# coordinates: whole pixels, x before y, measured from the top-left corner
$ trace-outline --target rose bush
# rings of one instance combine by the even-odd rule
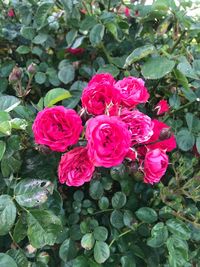
[[[199,30],[198,19],[190,14],[198,10],[195,1],[154,0],[150,6],[146,1],[87,0],[83,1],[67,0],[40,0],[7,0],[0,2],[0,211],[0,267],[7,267],[145,267],[156,267],[160,266],[177,267],[198,267],[200,260],[199,246],[200,238],[200,218],[199,214],[200,190],[199,168],[200,138],[199,101],[200,97]]]

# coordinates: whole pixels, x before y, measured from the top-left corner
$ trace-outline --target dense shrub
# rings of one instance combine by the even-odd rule
[[[56,267],[89,267],[110,266],[135,267],[153,266],[188,267],[199,266],[200,258],[199,244],[200,240],[200,172],[199,168],[200,140],[200,84],[200,30],[199,23],[194,18],[187,16],[187,11],[193,4],[189,1],[158,0],[151,5],[144,5],[144,1],[92,0],[42,0],[0,1],[0,150],[1,169],[0,178],[0,267]],[[98,167],[91,180],[78,188],[59,183],[57,168],[64,148],[56,145],[48,146],[35,144],[32,126],[39,111],[55,105],[73,109],[82,116],[82,122],[88,121],[88,113],[81,114],[81,95],[88,82],[97,73],[110,73],[117,80],[132,76],[143,79],[150,95],[149,102],[137,105],[140,111],[169,125],[176,138],[177,148],[170,153],[168,170],[159,183],[152,185],[144,182],[144,175],[138,170],[139,164],[137,160],[109,168]],[[73,131],[80,133],[77,120]],[[164,139],[169,139],[171,133],[167,129]],[[85,140],[79,140],[79,145],[85,146]],[[162,123],[157,122],[156,130],[160,129]],[[88,163],[88,169],[93,172],[93,167]],[[78,139],[66,145],[76,144]]]

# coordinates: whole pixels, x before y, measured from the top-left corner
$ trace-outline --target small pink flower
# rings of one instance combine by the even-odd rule
[[[58,169],[58,174],[60,183],[64,184],[64,183],[69,186],[82,186],[85,182],[89,182],[91,179],[95,168],[88,156],[87,148],[83,147],[76,147],[62,156]]]
[[[15,13],[13,8],[9,9],[7,14],[9,18],[10,16],[11,18],[15,16]]]
[[[138,143],[143,143],[149,140],[153,134],[153,124],[151,118],[141,112],[137,110],[134,110],[130,111],[127,109],[123,109],[120,115],[121,120],[126,123],[131,134],[131,136],[132,146]]]
[[[86,134],[86,138],[88,141],[88,154],[91,160],[95,166],[110,167],[115,166],[121,164],[125,157],[130,147],[131,141],[131,135],[125,123],[120,120],[119,117],[112,116],[110,117],[105,115],[101,115],[91,119],[87,123]]]
[[[141,103],[146,103],[149,98],[149,94],[146,87],[144,85],[144,81],[141,79],[130,76],[118,81],[115,85],[115,86],[119,91],[121,95],[121,98],[122,106],[129,108],[133,108],[137,105]]]
[[[166,112],[168,112],[170,108],[166,100],[160,100],[157,104],[154,109],[155,111],[157,108],[157,115],[161,115],[165,113]]]
[[[126,17],[130,17],[130,10],[127,6],[125,9],[125,11],[124,14],[125,12]]]
[[[77,143],[78,140],[83,128],[81,119],[79,115],[72,109],[68,109],[62,106],[58,106],[50,108],[46,108],[38,113],[32,127],[36,143],[39,144],[48,146],[51,150],[55,151],[64,152],[67,148],[69,146]]]
[[[104,114],[115,115],[117,114],[120,101],[120,95],[117,89],[115,89],[114,85],[115,81],[112,75],[108,73],[104,73],[102,74],[97,74],[93,76],[93,77],[88,84],[88,85],[83,91],[81,99],[82,103],[82,105],[86,110],[89,114],[96,115],[100,115]]]
[[[78,55],[82,54],[85,50],[84,48],[67,48],[66,51],[67,52],[74,55]]]
[[[176,148],[176,140],[173,134],[172,134],[170,138],[163,140],[159,141],[160,134],[162,130],[162,129],[166,128],[165,129],[171,128],[168,125],[158,120],[154,119],[152,121],[154,125],[153,130],[153,134],[149,140],[145,143],[147,148],[150,149],[154,149],[158,148],[166,151],[169,152]]]
[[[151,150],[147,152],[145,157],[144,164],[144,174],[145,172],[144,182],[147,183],[153,184],[154,183],[158,183],[162,177],[165,173],[168,166],[168,157],[164,151],[157,148],[158,149]]]

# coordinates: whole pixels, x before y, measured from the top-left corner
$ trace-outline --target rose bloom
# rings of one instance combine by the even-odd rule
[[[153,124],[151,118],[141,112],[137,110],[130,111],[127,109],[123,109],[120,115],[121,120],[127,124],[128,128],[131,133],[131,137],[132,145],[133,145],[137,143],[142,143],[148,141],[153,134]]]
[[[115,86],[119,91],[121,95],[121,101],[123,106],[129,108],[133,108],[137,105],[141,103],[146,103],[149,98],[149,94],[146,87],[144,85],[144,81],[141,79],[130,76],[118,81],[115,85]]]
[[[64,154],[61,158],[58,169],[58,174],[60,183],[64,184],[64,183],[68,185],[69,186],[80,186],[84,184],[85,182],[89,182],[91,179],[95,168],[88,156],[87,148],[83,147],[77,147]]]
[[[145,172],[144,182],[147,183],[153,184],[154,183],[158,183],[162,177],[165,173],[168,166],[168,157],[164,151],[157,148],[158,149],[151,150],[147,152],[145,157],[144,164],[144,174]]]
[[[84,87],[83,93],[81,99],[83,108],[85,108],[88,113],[94,115],[101,115],[107,113],[110,115],[117,115],[120,100],[120,96],[119,92],[115,89],[114,85],[115,81],[112,75],[106,73],[104,74],[96,74],[88,84],[88,85],[85,89]]]
[[[67,52],[74,55],[78,55],[82,54],[85,50],[84,48],[67,48],[66,51]]]
[[[160,100],[155,107],[154,110],[157,110],[157,114],[156,112],[157,115],[161,115],[165,113],[166,112],[168,112],[170,108],[166,100]]]
[[[169,152],[176,148],[176,140],[174,135],[172,134],[170,138],[161,141],[155,142],[159,139],[160,135],[161,132],[163,128],[170,128],[169,126],[162,122],[158,120],[155,119],[153,120],[152,121],[154,125],[153,128],[153,134],[149,140],[146,143],[147,148],[150,149],[161,148],[159,149],[165,150],[168,152]],[[153,143],[154,144],[149,144],[149,143]]]
[[[10,16],[11,18],[15,16],[15,12],[13,8],[9,9],[7,14],[9,18]]]
[[[75,144],[78,140],[83,128],[81,119],[79,115],[72,109],[68,109],[62,106],[57,106],[50,108],[46,108],[38,113],[32,127],[36,143],[39,144],[48,146],[51,150],[55,151],[64,152],[68,146]]]
[[[110,167],[115,166],[122,163],[129,149],[131,142],[131,135],[125,123],[121,121],[118,117],[112,116],[110,117],[105,115],[101,115],[91,119],[87,123],[86,134],[86,138],[88,141],[88,154],[91,160],[95,166]]]
[[[130,17],[130,9],[127,7],[126,7],[124,12],[126,16],[126,17]]]

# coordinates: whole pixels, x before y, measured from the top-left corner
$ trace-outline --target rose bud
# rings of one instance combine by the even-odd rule
[[[165,140],[170,138],[172,133],[171,130],[171,128],[163,128],[160,133],[159,138],[159,140]]]
[[[9,9],[7,14],[9,18],[10,17],[11,18],[15,16],[15,13],[13,8],[12,8],[10,9]]]
[[[17,66],[15,66],[9,76],[9,81],[10,83],[14,83],[20,80],[22,75],[22,71],[20,67],[19,69]]]
[[[27,68],[27,71],[31,74],[35,74],[36,70],[36,64],[35,63],[31,63]]]
[[[161,115],[169,111],[170,108],[166,100],[160,100],[155,107],[154,110],[157,110],[157,115]]]

